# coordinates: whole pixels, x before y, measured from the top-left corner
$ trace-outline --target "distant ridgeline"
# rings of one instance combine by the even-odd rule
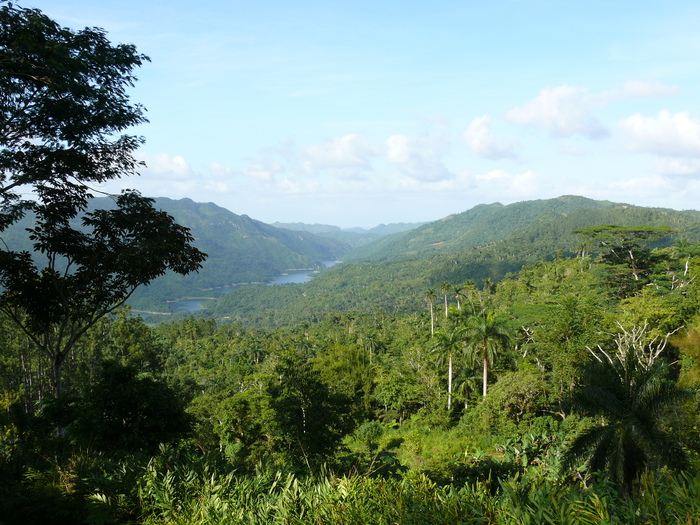
[[[343,256],[344,263],[322,273],[311,282],[298,286],[235,290],[207,307],[207,313],[219,319],[264,325],[277,325],[319,319],[329,312],[374,311],[391,314],[424,310],[425,292],[428,288],[438,288],[443,281],[458,285],[472,279],[479,287],[487,279],[497,281],[529,264],[558,257],[574,257],[583,240],[574,230],[605,224],[625,226],[666,226],[678,232],[654,241],[651,247],[669,246],[677,237],[693,243],[700,242],[700,212],[640,207],[572,196],[565,196],[555,199],[528,201],[505,206],[501,204],[480,205],[468,211],[426,224],[412,230],[391,235],[352,250]]]
[[[211,315],[219,319],[264,324],[279,324],[321,318],[325,313],[359,310],[392,313],[414,311],[424,308],[424,291],[445,281],[455,284],[473,280],[479,285],[486,279],[496,281],[528,264],[561,256],[574,256],[582,238],[573,231],[603,224],[625,226],[666,226],[678,232],[655,241],[654,246],[666,246],[679,237],[691,243],[700,242],[700,212],[640,207],[571,196],[564,196],[554,199],[527,201],[509,205],[483,204],[431,223],[383,225],[371,230],[343,230],[334,226],[294,223],[269,225],[209,203],[196,203],[189,199],[176,200],[157,198],[155,204],[191,230],[197,247],[209,255],[200,272],[189,276],[166,275],[136,292],[129,304],[136,310],[169,314],[175,310],[176,300],[203,298],[205,309],[197,315]],[[265,282],[291,269],[323,269],[323,261],[345,261],[321,273],[310,282],[299,285],[238,287],[224,295],[227,288],[237,284]],[[2,234],[2,239],[10,246],[32,248],[23,229],[32,224],[30,217]],[[91,204],[105,209],[113,203],[109,198],[99,198]],[[170,319],[174,317],[161,315],[152,319]]]

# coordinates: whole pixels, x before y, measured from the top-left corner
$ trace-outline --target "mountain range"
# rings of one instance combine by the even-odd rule
[[[498,203],[484,204],[430,223],[382,225],[370,230],[344,230],[335,226],[294,223],[267,224],[209,203],[196,203],[189,199],[175,200],[157,197],[156,206],[170,214],[181,224],[190,228],[197,247],[209,255],[200,272],[189,276],[165,275],[135,293],[130,303],[137,310],[171,313],[179,299],[199,299],[206,306],[202,314],[224,319],[272,321],[296,317],[316,318],[324,312],[378,309],[389,312],[422,308],[424,290],[445,281],[457,283],[473,280],[478,284],[487,279],[497,280],[527,264],[560,256],[573,256],[581,240],[573,230],[603,224],[669,226],[688,242],[700,242],[700,212],[642,207],[572,196],[563,196],[555,199],[525,201],[508,205]],[[265,282],[292,269],[322,270],[310,283],[299,286],[237,286],[243,284]],[[2,239],[21,246],[25,227],[29,224],[27,220],[2,233]],[[113,203],[107,197],[92,202],[93,207],[109,207]],[[328,261],[344,262],[322,271]],[[673,243],[673,237],[658,241],[659,245]]]

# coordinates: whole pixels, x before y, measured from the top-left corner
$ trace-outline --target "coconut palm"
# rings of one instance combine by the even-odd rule
[[[662,416],[668,409],[686,397],[687,393],[677,388],[669,378],[670,369],[666,362],[659,359],[650,364],[644,363],[636,356],[629,354],[623,359],[599,359],[584,370],[581,388],[572,393],[571,406],[581,413],[595,418],[596,423],[577,437],[571,444],[564,457],[563,469],[570,469],[588,461],[588,472],[605,472],[629,494],[642,471],[654,460],[654,464],[678,468],[684,467],[686,460],[679,443],[663,430],[661,423]]]
[[[510,337],[502,319],[496,316],[495,312],[485,309],[466,318],[467,358],[473,363],[481,363],[483,370],[483,386],[482,391],[484,397],[487,393],[488,371],[489,364],[493,362],[498,352],[510,344]]]
[[[434,341],[433,350],[438,353],[438,365],[441,365],[446,360],[448,364],[448,396],[447,409],[451,410],[452,392],[453,366],[453,360],[454,354],[462,348],[464,344],[464,336],[465,328],[457,326],[453,326],[439,331],[434,336]]]

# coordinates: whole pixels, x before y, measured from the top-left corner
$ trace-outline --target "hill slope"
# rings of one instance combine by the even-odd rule
[[[165,198],[156,198],[155,206],[173,216],[179,224],[189,227],[195,239],[194,244],[209,256],[198,273],[185,276],[169,274],[159,278],[148,286],[139,288],[129,302],[137,309],[160,311],[169,311],[166,302],[179,298],[212,295],[210,290],[235,284],[266,281],[290,269],[324,268],[323,261],[336,260],[350,249],[350,245],[331,239],[318,237],[308,232],[287,230],[273,227],[244,215],[237,215],[212,203],[196,203],[189,199],[174,200]],[[32,251],[31,244],[24,229],[33,225],[33,218],[29,216],[2,233],[2,239],[12,249]],[[110,209],[116,205],[111,198],[101,197],[90,202],[90,209]]]
[[[358,261],[362,260],[373,261],[393,259],[399,257],[421,257],[427,255],[461,251],[476,245],[483,245],[508,238],[516,232],[527,228],[535,223],[545,221],[549,218],[565,215],[580,209],[599,210],[621,206],[607,201],[598,201],[576,196],[563,196],[555,199],[524,201],[506,206],[500,203],[482,204],[462,213],[448,216],[438,221],[432,222],[407,232],[394,234],[368,246],[354,250],[346,256],[346,260]]]
[[[678,236],[692,242],[700,242],[700,213],[696,211],[678,211],[630,206],[578,198],[564,197],[547,201],[534,201],[509,205],[483,205],[462,214],[426,225],[406,235],[399,234],[375,243],[374,259],[356,260],[326,270],[309,283],[279,287],[258,287],[236,290],[218,300],[208,310],[211,315],[222,319],[268,325],[318,319],[328,312],[369,311],[400,313],[424,309],[427,288],[438,288],[444,280],[456,285],[471,279],[480,284],[487,278],[497,281],[528,264],[562,255],[571,257],[582,239],[572,231],[582,227],[603,224],[669,226],[679,232]],[[659,246],[673,243],[673,236],[659,241]],[[438,235],[442,242],[436,246],[430,242]]]

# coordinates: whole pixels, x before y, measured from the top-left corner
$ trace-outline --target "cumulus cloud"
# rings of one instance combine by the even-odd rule
[[[590,139],[599,139],[608,135],[608,131],[605,126],[592,115],[592,110],[600,104],[598,97],[588,94],[586,89],[563,85],[558,87],[543,89],[538,96],[527,102],[524,106],[515,108],[507,113],[506,117],[515,124],[538,126],[548,131],[553,137],[564,138],[579,134]]]
[[[365,178],[364,173],[372,170],[371,159],[379,154],[378,149],[364,136],[357,134],[350,134],[339,138],[335,138],[328,142],[318,145],[314,145],[306,149],[304,167],[306,172],[315,175],[322,171],[338,178],[360,180]]]
[[[634,151],[651,153],[663,156],[675,157],[700,157],[700,120],[690,117],[689,112],[679,112],[674,114],[664,109],[655,117],[646,117],[639,113],[635,114],[620,122],[620,126],[625,134],[627,141],[628,148]]]
[[[389,137],[386,142],[386,157],[389,162],[399,167],[401,173],[413,179],[424,181],[433,181],[451,178],[453,176],[443,163],[441,159],[445,152],[446,147],[442,139],[427,137],[421,138],[409,137],[398,133]]]
[[[491,134],[489,127],[490,118],[487,114],[483,116],[473,119],[463,136],[468,148],[475,152],[479,156],[490,159],[517,158],[514,149],[514,145],[510,142],[499,140]]]

